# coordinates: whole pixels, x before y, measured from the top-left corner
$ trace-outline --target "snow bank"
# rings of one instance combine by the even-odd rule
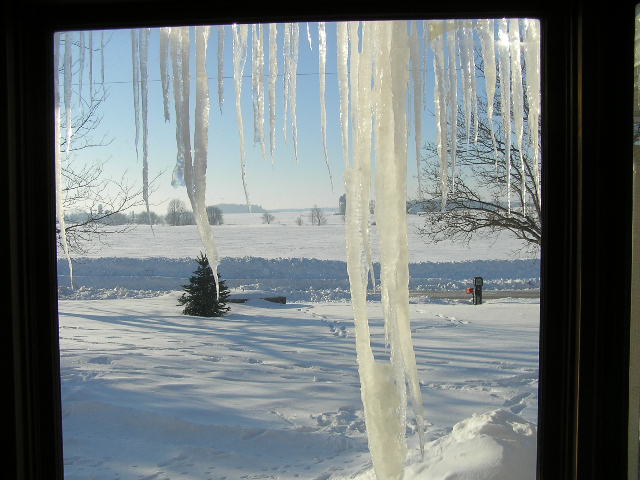
[[[405,471],[404,480],[523,480],[535,478],[536,466],[536,426],[521,417],[503,409],[499,409],[480,414],[476,414],[457,423],[449,434],[441,437],[425,446],[425,459],[409,465]],[[358,480],[374,480],[375,476],[371,470],[355,477]]]
[[[346,262],[311,258],[281,258],[271,259],[254,257],[226,258],[221,259],[219,270],[229,287],[236,288],[246,287],[280,293],[290,293],[308,292],[301,299],[313,300],[350,298]],[[180,290],[197,266],[193,258],[178,258],[156,257],[144,258],[104,257],[100,258],[81,258],[74,260],[74,280],[76,285],[90,288],[159,291]],[[469,286],[474,276],[482,276],[485,280],[484,289],[507,289],[511,290],[539,288],[540,263],[538,259],[523,259],[519,260],[479,260],[456,262],[423,262],[410,264],[410,289],[415,290],[461,290]],[[65,259],[58,259],[58,279],[61,286],[69,286],[69,270]],[[59,292],[63,298],[70,298],[70,293],[63,289]],[[376,278],[379,278],[379,264],[375,264]],[[324,291],[319,297],[316,291]]]

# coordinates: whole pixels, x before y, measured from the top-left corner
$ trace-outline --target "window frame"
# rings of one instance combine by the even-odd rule
[[[605,11],[576,1],[570,4],[518,6],[511,2],[458,3],[454,6],[426,6],[421,11],[397,2],[385,9],[356,3],[301,5],[294,11],[290,6],[264,5],[248,14],[241,6],[205,7],[195,0],[181,0],[179,12],[171,0],[24,0],[5,6],[0,60],[4,128],[0,128],[0,141],[6,161],[3,190],[8,207],[6,235],[10,252],[2,258],[10,281],[8,346],[4,350],[14,390],[4,424],[14,425],[9,475],[26,479],[63,479],[63,468],[56,274],[53,104],[53,60],[53,31],[208,23],[431,18],[533,17],[541,20],[542,39],[543,237],[541,268],[540,388],[539,397],[538,478],[626,478],[627,452],[629,315],[630,311],[631,201],[634,1],[609,2]]]

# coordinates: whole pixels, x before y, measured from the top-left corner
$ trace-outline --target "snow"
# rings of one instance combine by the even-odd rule
[[[204,479],[269,478],[292,479],[373,479],[365,432],[355,354],[351,305],[323,303],[274,304],[258,300],[232,306],[230,315],[214,320],[180,315],[176,291],[156,298],[79,301],[59,301],[65,473],[65,479],[108,478]],[[409,305],[418,368],[428,421],[425,458],[420,462],[415,444],[417,440],[411,424],[407,427],[410,451],[405,479],[484,478],[526,479],[535,477],[535,424],[537,413],[537,354],[539,303],[516,301],[490,301],[479,307],[467,303]],[[372,326],[372,344],[376,358],[387,358],[380,307],[374,303],[367,306]]]

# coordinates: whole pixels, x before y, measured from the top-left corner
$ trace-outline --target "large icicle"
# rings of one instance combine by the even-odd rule
[[[342,151],[343,161],[347,164],[349,160],[349,120],[349,94],[348,71],[348,26],[347,22],[338,22],[336,27],[337,31],[337,65],[338,81],[340,104],[340,120],[342,140]]]
[[[196,90],[194,124],[194,146],[192,186],[192,206],[200,237],[206,251],[208,260],[216,283],[216,292],[219,296],[219,288],[217,272],[219,258],[212,231],[206,210],[206,179],[208,144],[208,131],[210,107],[209,83],[206,65],[207,53],[207,47],[210,30],[210,26],[196,26],[195,30],[196,44]]]
[[[61,34],[57,32],[54,36],[54,103],[55,121],[54,130],[55,140],[55,167],[56,189],[56,209],[59,233],[64,253],[68,264],[70,280],[70,287],[74,289],[73,276],[73,267],[66,235],[66,224],[64,216],[64,193],[62,171],[61,145],[61,124],[59,74],[59,65]],[[65,35],[65,57],[66,55],[67,43],[71,43],[67,32]],[[65,58],[65,83],[67,79],[67,63]],[[70,146],[70,141],[68,137],[66,145],[67,150]]]
[[[493,124],[493,112],[496,84],[496,63],[494,37],[495,33],[494,19],[483,19],[476,21],[480,36],[482,57],[484,68],[486,95],[487,93],[487,115],[491,137],[494,148],[494,154],[496,162],[496,169],[498,160],[497,149]]]
[[[537,193],[538,207],[540,207],[541,194],[540,187],[539,148],[539,138],[540,96],[540,43],[539,20],[531,19],[525,20],[525,39],[524,48],[525,52],[526,72],[527,97],[529,109],[528,112],[528,120],[532,142],[532,146],[534,161],[534,174],[535,186]]]
[[[513,113],[516,139],[520,160],[521,189],[520,198],[522,205],[523,213],[526,213],[526,181],[524,157],[522,148],[523,126],[524,109],[523,104],[524,101],[523,96],[522,71],[520,38],[519,27],[519,19],[509,19],[509,45],[511,61],[512,83],[512,95]]]
[[[448,144],[447,123],[447,112],[446,73],[444,39],[445,24],[443,20],[435,20],[428,23],[429,29],[430,43],[434,53],[434,100],[436,124],[437,149],[440,162],[440,175],[441,207],[443,211],[446,207],[446,202],[448,194],[448,165],[447,148]]]
[[[217,63],[217,72],[218,102],[221,114],[224,100],[224,42],[225,36],[224,25],[218,25],[218,40]]]
[[[421,69],[421,60],[418,27],[417,20],[413,24],[413,28],[410,41],[410,55],[412,78],[413,91],[414,127],[415,152],[416,160],[416,172],[418,184],[418,198],[422,198],[423,194],[421,178],[421,163],[420,159],[422,139],[422,111],[423,87],[422,83],[423,79]]]
[[[270,149],[270,153],[273,162],[273,157],[275,149],[276,139],[276,82],[278,74],[277,47],[277,43],[278,31],[277,24],[273,23],[269,25],[269,107]]]
[[[320,101],[321,131],[323,146],[324,157],[327,168],[332,189],[333,191],[333,181],[328,155],[326,121],[326,33],[325,22],[318,22],[318,39],[319,61],[319,79]]]
[[[246,165],[243,120],[241,105],[242,83],[244,68],[246,62],[247,50],[248,26],[245,24],[235,24],[232,26],[233,34],[233,75],[236,93],[236,112],[239,134],[241,175],[245,198],[249,211],[251,211],[250,203],[246,179]]]
[[[148,221],[153,233],[153,224],[149,204],[148,147],[148,48],[150,32],[150,28],[143,28],[138,30],[139,36],[138,45],[139,49],[140,85],[140,93],[142,112],[142,139],[143,161],[143,185],[142,187],[143,199],[146,208]]]
[[[498,21],[498,39],[499,73],[501,100],[501,110],[505,148],[505,165],[507,173],[507,196],[508,212],[511,213],[511,114],[510,110],[511,102],[511,81],[508,24],[506,19],[502,19]]]
[[[168,74],[168,61],[169,40],[171,32],[171,27],[162,27],[160,30],[160,73],[163,98],[163,109],[165,122],[170,121],[169,98],[169,94],[170,82]]]
[[[139,133],[140,127],[139,123],[140,115],[140,85],[139,74],[140,70],[139,61],[138,31],[135,29],[130,30],[131,40],[132,64],[132,80],[133,98],[135,122],[135,141],[136,157],[138,157]]]
[[[456,163],[457,153],[457,112],[458,108],[457,91],[457,69],[456,65],[457,53],[456,37],[457,25],[455,20],[447,20],[447,28],[448,32],[447,37],[448,51],[449,55],[448,60],[448,67],[449,99],[448,103],[449,123],[451,131],[450,136],[451,177],[451,189],[455,192]]]

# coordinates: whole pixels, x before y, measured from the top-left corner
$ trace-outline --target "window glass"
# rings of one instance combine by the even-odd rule
[[[540,156],[540,25],[533,19],[466,20],[235,25],[126,30],[60,32],[55,35],[56,89],[59,309],[65,476],[69,478],[373,478],[405,473],[404,479],[446,476],[535,478],[536,464],[541,221]]]

